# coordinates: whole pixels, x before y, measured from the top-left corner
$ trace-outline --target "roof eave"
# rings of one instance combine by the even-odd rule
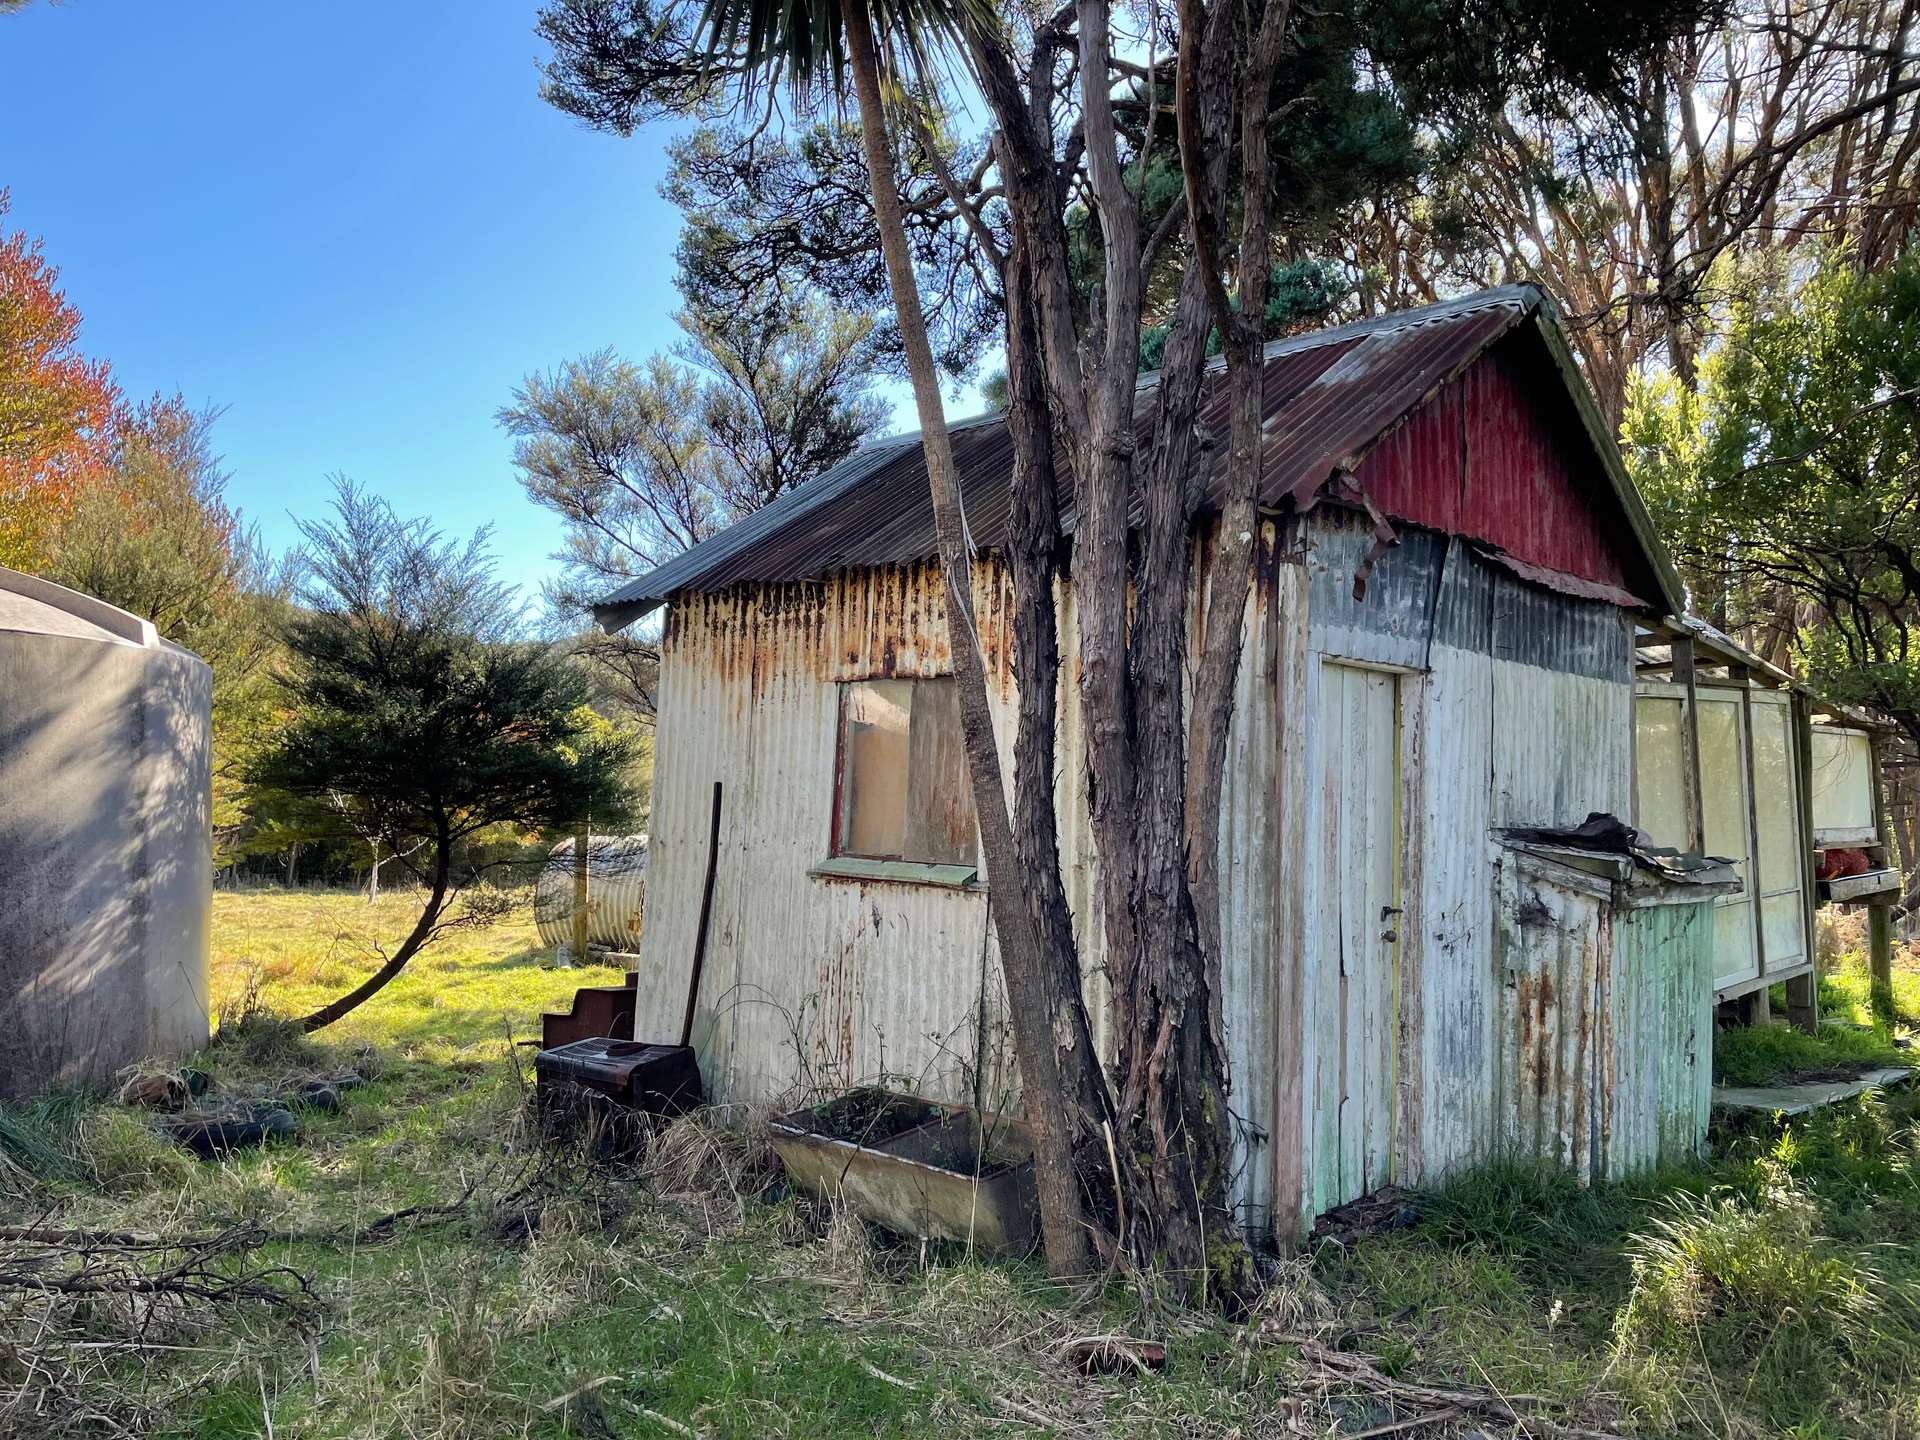
[[[666,602],[663,597],[642,599],[619,603],[595,605],[592,610],[594,622],[604,634],[612,635],[661,608]]]

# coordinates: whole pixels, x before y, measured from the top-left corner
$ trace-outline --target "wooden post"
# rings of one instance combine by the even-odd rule
[[[1810,1034],[1818,1031],[1818,987],[1819,963],[1815,917],[1817,890],[1815,854],[1812,843],[1812,793],[1811,708],[1804,693],[1796,691],[1790,697],[1790,714],[1792,719],[1793,769],[1798,818],[1797,839],[1800,855],[1801,912],[1806,955],[1814,970],[1786,982],[1789,1023]]]
[[[587,825],[583,824],[575,835],[573,853],[573,899],[571,937],[571,962],[576,965],[585,965],[587,961],[588,929],[590,832]]]
[[[1676,636],[1671,640],[1672,679],[1684,689],[1683,728],[1683,786],[1687,831],[1683,849],[1703,854],[1705,844],[1700,751],[1697,706],[1697,690],[1694,646],[1691,636]]]
[[[1753,711],[1751,701],[1753,682],[1752,673],[1747,667],[1728,665],[1729,675],[1738,677],[1741,685],[1739,723],[1746,781],[1747,873],[1746,878],[1753,932],[1755,960],[1759,977],[1764,980],[1768,971],[1766,950],[1761,875],[1761,843],[1757,818],[1756,771],[1754,756]],[[1760,997],[1753,1005],[1750,1023],[1765,1024],[1770,1020],[1770,1003],[1764,986],[1755,993]]]
[[[1875,901],[1868,905],[1868,935],[1871,982],[1870,999],[1872,1014],[1876,1024],[1891,1027],[1895,1018],[1892,984],[1892,936],[1891,907],[1886,901]]]
[[[1868,903],[1868,927],[1871,1013],[1876,1024],[1891,1027],[1895,1018],[1892,978],[1892,927],[1891,902],[1883,897]],[[1870,738],[1871,769],[1870,780],[1879,842],[1868,849],[1871,862],[1880,866],[1889,865],[1893,850],[1890,842],[1889,819],[1883,784],[1882,738],[1876,731]]]

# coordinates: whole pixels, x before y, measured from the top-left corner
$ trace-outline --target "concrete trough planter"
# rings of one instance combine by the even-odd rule
[[[770,1121],[771,1140],[794,1186],[850,1206],[857,1214],[897,1233],[968,1242],[984,1255],[1026,1255],[1036,1247],[1038,1231],[1032,1136],[1023,1122],[989,1112],[985,1114],[985,1145],[980,1144],[980,1125],[971,1107],[951,1106],[876,1088],[862,1088]]]

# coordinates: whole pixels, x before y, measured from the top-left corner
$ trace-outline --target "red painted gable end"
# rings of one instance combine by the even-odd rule
[[[1659,593],[1577,412],[1549,356],[1523,332],[1491,348],[1409,417],[1367,456],[1355,478],[1383,512],[1395,519],[1487,542],[1532,565],[1620,588],[1648,601]]]

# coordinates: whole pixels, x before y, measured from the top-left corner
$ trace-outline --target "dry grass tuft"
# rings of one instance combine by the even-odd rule
[[[1263,1271],[1263,1288],[1244,1322],[1247,1333],[1255,1335],[1320,1335],[1339,1322],[1338,1308],[1314,1271],[1314,1262],[1307,1253],[1277,1255]]]
[[[763,1114],[745,1107],[703,1108],[669,1122],[654,1135],[640,1171],[656,1193],[699,1211],[705,1218],[710,1235],[721,1229],[737,1229],[743,1220],[747,1203],[763,1194],[780,1174],[779,1163],[767,1138]]]
[[[868,1224],[845,1205],[836,1203],[831,1206],[825,1236],[818,1251],[828,1273],[863,1286],[875,1273],[876,1248]]]
[[[195,1161],[176,1144],[162,1135],[144,1114],[105,1105],[82,1116],[75,1132],[75,1146],[80,1161],[102,1191],[115,1195],[136,1195],[158,1190],[183,1190],[195,1178]]]

